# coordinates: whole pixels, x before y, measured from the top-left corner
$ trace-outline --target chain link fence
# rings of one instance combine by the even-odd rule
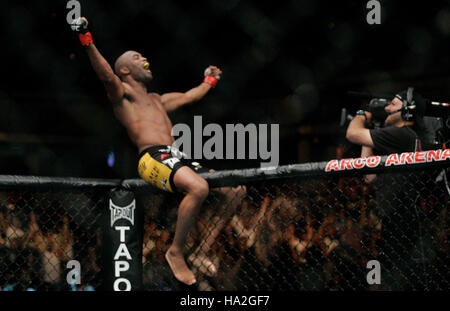
[[[213,190],[203,206],[196,224],[186,241],[186,258],[197,276],[198,289],[218,291],[253,290],[283,291],[290,290],[450,290],[449,247],[449,195],[446,177],[447,161],[433,167],[377,172],[376,179],[365,169],[342,173],[326,174],[322,169],[313,174],[314,162],[299,178],[283,174],[269,178],[233,178],[231,185],[246,184],[246,193],[231,213],[223,204],[224,199]],[[0,191],[0,287],[4,290],[99,290],[103,279],[102,268],[102,231],[100,219],[107,210],[107,192],[104,188],[62,189],[34,189],[21,186],[19,181],[13,188]],[[173,276],[164,256],[174,236],[178,205],[182,197],[152,190],[145,186],[135,190],[137,208],[144,208],[143,265],[143,284],[145,290],[158,291],[180,290],[180,285]],[[81,268],[81,285],[69,284],[66,280],[69,260],[79,260]],[[368,282],[368,263],[375,260],[380,264],[381,282]],[[206,252],[196,252],[197,247],[214,233],[215,237]],[[211,262],[217,269],[217,275],[211,276],[209,272]],[[217,177],[210,182],[213,186],[221,178],[219,173],[212,173]]]
[[[48,291],[71,290],[72,286],[66,282],[67,263],[73,260],[78,260],[82,268],[80,276],[84,284],[80,289],[87,290],[93,289],[99,286],[101,282],[100,274],[101,268],[101,227],[98,223],[102,213],[103,198],[96,198],[97,193],[93,190],[75,191],[41,191],[21,189],[16,191],[8,191],[0,193],[1,210],[0,215],[0,286],[4,291],[17,290],[43,290]]]

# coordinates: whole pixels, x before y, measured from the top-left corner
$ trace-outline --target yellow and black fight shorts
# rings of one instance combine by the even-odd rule
[[[184,166],[188,166],[197,173],[209,172],[209,168],[202,167],[198,162],[187,160],[187,155],[173,146],[160,145],[150,147],[144,150],[139,156],[138,170],[140,177],[150,184],[162,190],[172,192],[177,191],[173,181],[173,178],[177,170]]]

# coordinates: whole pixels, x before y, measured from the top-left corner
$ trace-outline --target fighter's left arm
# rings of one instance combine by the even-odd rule
[[[222,73],[222,72],[218,67],[214,66],[209,66],[205,71],[205,76],[203,82],[199,86],[195,87],[184,93],[180,92],[176,92],[166,93],[161,96],[162,104],[166,111],[170,112],[184,105],[192,103],[198,101],[204,97],[210,90],[210,89],[215,87]]]

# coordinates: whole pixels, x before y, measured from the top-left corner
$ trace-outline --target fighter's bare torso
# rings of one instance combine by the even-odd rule
[[[114,113],[117,118],[127,130],[129,137],[137,147],[140,153],[145,149],[151,146],[158,145],[170,145],[175,141],[171,134],[172,124],[163,105],[160,94],[154,93],[148,93],[142,89],[134,88],[127,83],[123,82],[124,96],[120,103],[113,105]]]
[[[127,130],[130,138],[141,154],[146,148],[157,145],[172,145],[175,139],[171,136],[172,124],[166,113],[202,99],[217,83],[220,78],[221,70],[215,66],[209,66],[204,72],[205,76],[201,84],[185,92],[171,92],[160,95],[155,93],[148,93],[146,86],[153,78],[149,63],[146,58],[136,51],[126,51],[116,60],[113,71],[109,64],[100,53],[93,43],[92,36],[87,30],[88,21],[84,17],[78,19],[71,29],[79,32],[80,41],[84,45],[93,68],[106,90],[107,96],[112,103],[115,116]],[[186,194],[179,207],[179,216],[176,227],[175,239],[165,255],[171,269],[178,280],[188,285],[193,285],[196,281],[195,276],[186,264],[183,253],[186,237],[195,222],[195,218],[201,205],[208,195],[209,189],[207,182],[200,176],[187,166],[183,166],[174,173],[170,171],[168,176],[173,176],[173,185],[182,193]],[[203,244],[201,252],[208,253],[203,249],[210,248],[210,243]],[[214,264],[202,261],[202,266],[210,267]],[[221,229],[215,234],[210,236],[214,239]],[[223,206],[231,206],[226,201]],[[86,32],[81,33],[80,28]]]
[[[172,124],[166,112],[173,111],[184,105],[198,101],[206,95],[211,88],[215,86],[222,72],[215,65],[207,68],[208,72],[201,84],[185,92],[169,92],[161,95],[147,92],[147,87],[153,78],[147,59],[135,51],[127,51],[116,60],[114,72],[108,63],[99,52],[93,43],[87,47],[88,55],[95,72],[106,88],[108,98],[112,102],[115,116],[127,130],[131,141],[137,146],[139,153],[149,147],[157,145],[173,145],[174,139],[171,134],[172,130]]]

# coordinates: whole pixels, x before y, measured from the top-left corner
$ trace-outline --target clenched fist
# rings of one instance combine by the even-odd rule
[[[205,69],[204,75],[207,76],[207,75],[212,76],[219,80],[222,73],[222,72],[218,67],[214,66],[211,65]]]
[[[210,84],[213,88],[217,85],[219,79],[220,79],[222,72],[218,67],[214,66],[210,65],[212,66],[207,67],[204,72],[204,77],[205,75],[203,82],[206,83]]]
[[[81,43],[84,46],[88,46],[93,43],[93,41],[92,36],[88,29],[88,21],[85,17],[81,17],[76,19],[71,23],[71,29],[76,33],[77,33]]]

